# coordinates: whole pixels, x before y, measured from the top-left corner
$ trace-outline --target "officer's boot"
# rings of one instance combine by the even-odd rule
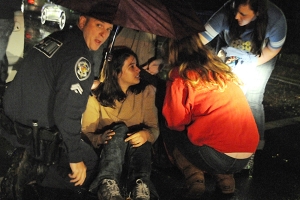
[[[173,156],[178,167],[184,175],[185,177],[186,183],[188,190],[187,197],[190,198],[199,198],[205,191],[205,182],[204,175],[203,171],[202,171],[195,166],[186,159],[177,148],[174,148],[173,152]]]
[[[127,146],[127,143],[124,142],[126,135],[128,131],[128,128],[125,123],[121,123],[116,125],[112,128],[116,133],[108,143],[104,145],[104,146],[100,155],[99,169],[100,169],[99,173],[90,186],[89,191],[93,193],[98,193],[98,199],[122,199],[119,188],[118,183],[122,170],[122,166],[124,162],[124,159]]]

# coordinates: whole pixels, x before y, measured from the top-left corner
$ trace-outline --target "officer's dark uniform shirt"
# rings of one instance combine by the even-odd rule
[[[31,49],[25,57],[21,66],[12,82],[9,86],[4,97],[4,106],[5,112],[11,119],[23,124],[31,126],[33,120],[38,120],[39,127],[51,127],[56,125],[61,133],[69,155],[69,162],[74,163],[82,161],[82,157],[79,144],[80,140],[81,121],[81,117],[86,107],[88,96],[93,82],[92,57],[90,52],[83,37],[83,33],[77,26],[70,30],[56,32],[45,38]]]

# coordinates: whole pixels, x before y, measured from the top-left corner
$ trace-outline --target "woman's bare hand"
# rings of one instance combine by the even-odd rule
[[[101,134],[100,138],[101,136],[101,144],[107,144],[109,140],[113,139],[112,138],[115,134],[116,133],[112,130],[108,130],[106,131],[102,134]]]
[[[98,148],[102,145],[100,144],[107,144],[108,141],[112,139],[113,135],[115,135],[115,132],[112,130],[108,130],[103,133],[97,133],[91,132],[84,134],[88,137],[92,144],[94,148]]]
[[[142,130],[137,132],[133,134],[131,133],[126,135],[128,136],[125,140],[125,142],[129,142],[132,146],[133,147],[138,147],[142,145],[147,142],[149,137],[150,137],[150,132],[148,130],[144,129]]]

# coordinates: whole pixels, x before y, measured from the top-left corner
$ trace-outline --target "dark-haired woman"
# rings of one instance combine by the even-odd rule
[[[277,60],[277,56],[285,42],[287,29],[286,19],[281,9],[268,0],[230,0],[222,6],[208,21],[205,25],[206,31],[199,34],[203,44],[206,44],[218,35],[224,40],[225,44],[222,50],[226,63],[230,65],[235,73],[241,78],[245,85],[244,90],[247,99],[255,119],[260,135],[260,143],[257,150],[263,149],[264,143],[264,128],[265,121],[264,108],[262,104],[266,85]]]
[[[129,190],[130,196],[132,199],[150,200],[150,191],[153,193],[152,185],[150,180],[151,164],[151,146],[156,140],[159,134],[158,124],[157,109],[155,105],[155,89],[153,86],[144,84],[140,79],[140,71],[136,54],[130,48],[124,47],[114,47],[110,55],[110,59],[107,63],[104,79],[97,88],[93,90],[93,95],[89,99],[86,110],[82,119],[82,130],[88,137],[96,149],[101,143],[103,148],[100,155],[99,172],[96,178],[90,186],[90,190],[97,192],[99,199],[123,199],[119,188],[120,184],[123,164],[128,162],[128,176],[126,181],[126,185]],[[125,123],[125,130],[117,131],[109,125],[122,122]],[[104,132],[100,134],[93,133],[98,129]]]
[[[225,194],[232,194],[235,190],[235,182],[233,174],[240,171],[246,165],[257,146],[259,136],[253,115],[242,90],[240,86],[240,81],[232,71],[229,66],[225,64],[215,55],[206,48],[201,42],[198,35],[194,35],[180,40],[171,40],[169,44],[169,63],[171,68],[163,107],[163,114],[166,120],[167,126],[174,131],[169,132],[165,139],[168,149],[172,154],[176,164],[183,173],[186,179],[186,183],[188,191],[187,196],[191,198],[199,198],[205,190],[204,171],[213,175],[216,179],[218,189]]]

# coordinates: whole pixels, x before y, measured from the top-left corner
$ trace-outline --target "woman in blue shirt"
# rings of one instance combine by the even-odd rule
[[[199,34],[201,40],[205,45],[218,36],[224,40],[225,44],[221,49],[218,54],[228,64],[244,83],[244,92],[249,103],[257,125],[260,135],[260,143],[257,149],[263,149],[264,143],[264,126],[265,120],[263,104],[262,105],[266,84],[274,68],[276,62],[277,56],[285,42],[287,29],[286,19],[282,11],[278,7],[268,0],[229,0],[211,17],[205,25],[206,31]]]

